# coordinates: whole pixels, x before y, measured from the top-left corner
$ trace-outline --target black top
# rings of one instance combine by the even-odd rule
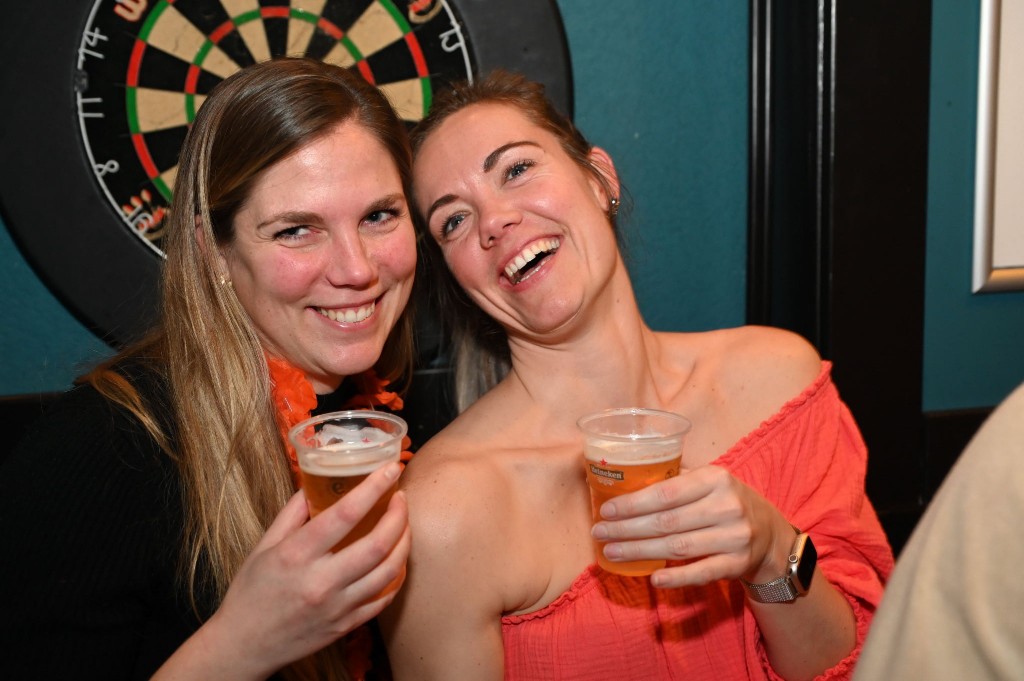
[[[0,677],[12,679],[147,679],[199,625],[183,590],[178,588],[177,566],[182,537],[180,483],[176,466],[160,449],[135,418],[107,401],[90,385],[72,389],[34,424],[0,469],[0,633]],[[154,376],[136,385],[151,405],[166,404],[166,392]]]
[[[148,679],[200,625],[179,578],[178,562],[182,540],[183,515],[178,468],[130,413],[109,403],[90,385],[76,387],[61,398],[27,432],[0,470],[0,679]],[[151,372],[133,372],[133,383],[158,414],[170,414],[165,383]],[[324,397],[314,413],[336,409],[351,395],[337,394]],[[199,605],[207,617],[215,609],[211,597]]]

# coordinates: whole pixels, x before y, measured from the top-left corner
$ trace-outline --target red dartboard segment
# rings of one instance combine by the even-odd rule
[[[217,44],[229,33],[236,29],[236,24],[232,21],[228,20],[222,24],[209,35],[209,38],[212,43]]]
[[[264,18],[276,18],[287,19],[290,15],[290,9],[287,7],[280,6],[276,7],[264,7],[259,11]]]
[[[144,170],[149,178],[154,179],[160,174],[145,143],[143,136],[139,133],[133,133],[131,136],[132,142]]]
[[[338,27],[320,16],[317,23],[317,26],[331,37],[337,41],[341,40],[344,34],[344,32]]]
[[[429,76],[429,72],[427,68],[427,64],[419,45],[414,34],[410,32],[405,34],[404,38],[417,69],[417,74],[421,77],[425,77]]]
[[[198,81],[201,71],[200,67],[194,64],[189,67],[184,85],[184,92],[190,94],[196,94]]]

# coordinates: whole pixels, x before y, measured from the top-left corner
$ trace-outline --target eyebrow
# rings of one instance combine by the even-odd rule
[[[262,221],[255,227],[258,230],[277,223],[306,224],[317,222],[319,219],[319,214],[314,212],[302,211],[286,211],[273,215]]]
[[[483,172],[488,173],[494,168],[501,156],[511,149],[521,146],[532,146],[540,148],[538,143],[527,140],[521,140],[507,143],[500,146],[486,156],[482,165]],[[433,202],[426,212],[426,221],[429,222],[434,212],[438,209],[455,201],[457,197],[453,194],[446,194]]]
[[[520,146],[527,145],[538,147],[541,146],[534,142],[526,140],[511,142],[500,146],[489,154],[485,159],[482,166],[483,172],[490,172],[503,154],[510,149]]]
[[[307,211],[284,211],[268,218],[257,225],[257,229],[278,223],[305,224],[317,223],[322,219],[319,213]],[[406,202],[403,194],[398,192],[378,198],[367,206],[366,213],[370,213],[391,208],[396,205]]]
[[[367,213],[370,213],[395,207],[397,205],[406,203],[406,198],[404,194],[396,192],[392,194],[386,195],[377,199],[369,205]]]

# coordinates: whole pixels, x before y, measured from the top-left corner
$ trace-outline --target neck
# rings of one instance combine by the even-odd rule
[[[345,379],[345,376],[314,376],[306,373],[306,377],[309,381],[317,395],[324,395],[332,393],[336,391]]]
[[[604,296],[615,301],[610,309],[596,310],[589,314],[590,320],[559,341],[547,344],[519,338],[510,339],[512,370],[505,382],[509,389],[521,391],[529,401],[551,414],[559,414],[572,423],[582,414],[606,408],[626,406],[664,407],[659,391],[662,375],[659,365],[663,351],[660,335],[650,330],[643,321],[631,293],[627,296]]]

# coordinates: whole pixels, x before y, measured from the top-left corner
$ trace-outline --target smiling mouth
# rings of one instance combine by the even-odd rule
[[[536,266],[545,258],[556,251],[560,245],[560,240],[557,238],[539,239],[525,248],[505,267],[504,272],[513,285],[517,285],[530,276]]]
[[[333,321],[345,323],[357,323],[363,321],[371,316],[375,310],[375,301],[367,305],[357,308],[351,308],[343,310],[339,310],[323,308],[314,308],[317,313]]]

